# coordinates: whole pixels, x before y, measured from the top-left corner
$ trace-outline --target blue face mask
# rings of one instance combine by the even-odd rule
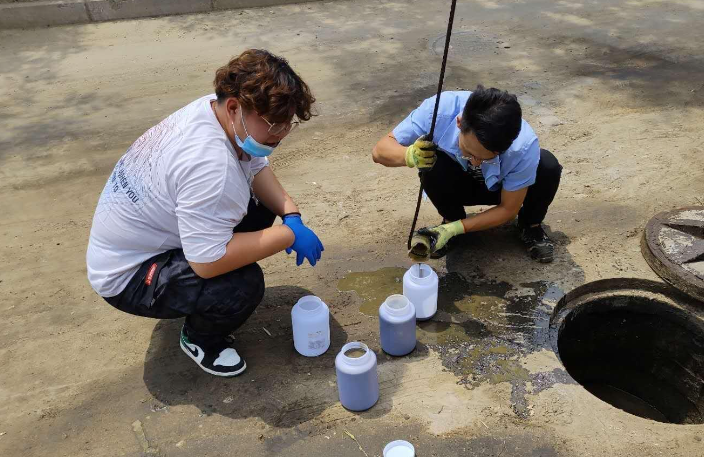
[[[274,151],[274,147],[265,145],[258,142],[250,135],[248,134],[244,120],[244,113],[242,112],[241,118],[243,127],[247,136],[244,141],[240,140],[235,130],[234,123],[231,121],[236,144],[252,157],[267,157]]]

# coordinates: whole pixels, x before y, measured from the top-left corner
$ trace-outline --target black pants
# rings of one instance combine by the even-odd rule
[[[440,152],[433,168],[420,176],[424,190],[439,213],[448,222],[459,220],[466,218],[465,206],[482,205],[498,205],[501,201],[501,190],[492,191],[488,190],[484,181],[474,177],[472,173],[464,171],[462,167],[445,153]],[[521,224],[532,225],[541,223],[545,217],[559,186],[562,168],[555,156],[549,151],[542,149],[535,183],[529,187],[518,217]]]
[[[263,273],[258,264],[254,263],[210,279],[200,278],[192,269],[180,248],[159,254],[144,262],[121,293],[114,297],[104,298],[108,303],[120,310],[134,315],[162,319],[186,317],[185,324],[189,337],[194,342],[203,346],[218,344],[228,335],[243,324],[262,300],[265,286]],[[253,232],[272,226],[276,216],[262,205],[256,205],[250,200],[248,213],[233,232]]]

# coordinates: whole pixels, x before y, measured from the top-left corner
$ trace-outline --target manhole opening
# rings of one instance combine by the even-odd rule
[[[561,359],[569,374],[595,396],[608,403],[631,414],[660,422],[680,424],[704,424],[704,328],[699,319],[672,303],[668,303],[646,293],[631,295],[601,293],[577,297],[579,301],[565,317],[558,330],[557,347]]]

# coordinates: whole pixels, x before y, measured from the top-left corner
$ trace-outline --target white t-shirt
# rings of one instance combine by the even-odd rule
[[[235,150],[215,116],[210,104],[216,97],[212,94],[201,98],[180,109],[146,132],[132,145],[117,163],[100,197],[94,217],[86,256],[89,281],[96,292],[105,297],[118,296],[143,262],[155,255],[173,249],[182,248],[187,260],[200,263],[214,262],[224,255],[234,229],[246,214],[251,195],[250,184],[253,178],[269,161],[265,158],[253,158],[249,161],[238,160]]]

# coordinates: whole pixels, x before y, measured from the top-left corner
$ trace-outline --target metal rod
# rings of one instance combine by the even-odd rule
[[[433,140],[434,132],[439,106],[448,56],[452,30],[456,6],[456,0],[452,0],[448,24],[441,68],[436,98],[430,131],[428,135],[431,142]],[[421,180],[414,217],[408,239],[406,248],[411,249],[411,242],[416,226],[423,195],[422,172],[419,172],[419,177]]]
[[[448,56],[454,18],[456,6],[456,0],[452,0],[446,35],[446,38],[443,55],[436,99],[429,135],[431,142],[433,137],[439,106],[440,99],[441,95]]]

